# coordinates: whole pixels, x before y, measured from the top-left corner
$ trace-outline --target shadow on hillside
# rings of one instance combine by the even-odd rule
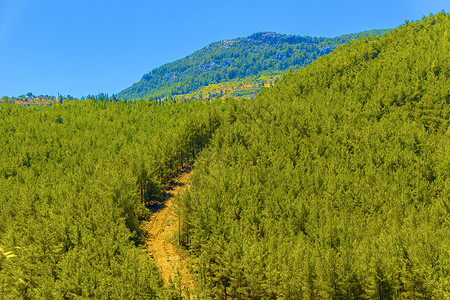
[[[165,208],[166,207],[165,200],[161,201],[156,201],[146,207],[151,211],[152,214],[156,213],[161,210]]]
[[[156,200],[149,203],[148,202],[146,206],[153,214],[165,208],[166,206],[165,202],[173,196],[172,192],[176,188],[182,187],[186,184],[179,181],[179,179],[183,174],[191,172],[192,168],[192,164],[184,167],[177,170],[167,181],[164,188],[163,188],[161,200]]]

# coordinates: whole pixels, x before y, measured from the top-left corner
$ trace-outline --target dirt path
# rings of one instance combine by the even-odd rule
[[[167,193],[166,200],[160,206],[156,208],[148,221],[142,222],[141,226],[147,232],[146,237],[146,242],[149,253],[160,270],[165,283],[170,285],[170,280],[178,286],[180,279],[179,273],[181,275],[181,289],[184,291],[187,287],[192,293],[194,290],[194,283],[191,275],[187,267],[188,263],[182,259],[178,253],[173,243],[174,237],[178,229],[178,219],[175,214],[173,201],[176,195],[185,190],[192,172],[191,167],[185,167],[178,173],[178,177],[172,180],[170,184],[166,187]]]

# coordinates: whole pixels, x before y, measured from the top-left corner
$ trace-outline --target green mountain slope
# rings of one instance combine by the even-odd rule
[[[0,254],[0,299],[179,299],[173,289],[164,287],[160,272],[144,249],[144,232],[139,223],[140,219],[149,219],[150,205],[164,197],[163,183],[172,177],[177,168],[193,158],[207,143],[220,118],[223,103],[218,101],[205,103],[200,101],[173,103],[169,101],[161,105],[145,102],[133,103],[98,101],[67,101],[41,106],[27,106],[9,103],[8,99],[0,103]]]
[[[144,75],[141,80],[130,87],[120,92],[117,96],[123,99],[134,99],[154,97],[158,98],[190,93],[208,85],[251,77],[259,76],[264,73],[280,73],[291,68],[295,70],[312,62],[322,55],[329,53],[336,47],[353,39],[371,35],[382,35],[389,30],[374,30],[332,38],[321,38],[286,35],[268,32],[262,32],[254,34],[248,37],[222,41],[214,43],[184,58],[160,67]]]
[[[217,131],[209,149],[197,160],[190,190],[182,199],[182,237],[189,250],[198,257],[198,270],[204,290],[202,297],[246,299],[447,299],[450,295],[450,80],[450,16],[444,12],[413,23],[408,23],[380,38],[374,37],[353,41],[295,73],[289,73],[273,87],[265,89],[252,101],[235,101],[233,111],[228,112],[227,122]]]

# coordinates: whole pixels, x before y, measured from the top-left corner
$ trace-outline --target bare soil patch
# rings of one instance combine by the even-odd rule
[[[191,295],[194,290],[194,282],[188,268],[188,262],[181,256],[177,250],[177,246],[173,244],[174,238],[177,233],[179,224],[178,218],[174,211],[174,201],[176,196],[184,191],[188,185],[192,170],[189,165],[180,170],[174,178],[170,180],[166,187],[166,196],[164,201],[158,204],[152,206],[152,214],[149,219],[141,223],[141,227],[146,237],[146,244],[150,255],[160,270],[166,286],[173,284],[181,289],[182,291],[189,290]]]

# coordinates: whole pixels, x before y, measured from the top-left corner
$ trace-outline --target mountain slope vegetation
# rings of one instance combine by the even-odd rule
[[[296,72],[285,72],[273,87],[263,88],[256,98],[251,100],[126,102],[101,94],[82,101],[50,97],[52,105],[27,106],[34,98],[30,92],[14,105],[15,99],[3,98],[0,109],[0,294],[5,299],[86,299],[178,299],[182,292],[163,285],[161,275],[145,250],[139,221],[149,217],[151,204],[162,198],[163,184],[183,165],[196,159],[190,190],[175,203],[181,221],[178,241],[197,258],[189,273],[198,275],[198,299],[446,299],[450,297],[450,60],[450,16],[443,12],[416,22],[409,22],[382,37],[372,36],[349,42]],[[229,83],[236,90],[263,78],[261,85],[271,82],[273,73],[253,73],[277,63],[280,68],[302,47],[316,52],[335,45],[329,40],[261,33],[249,38],[217,43],[198,52],[198,56],[161,67],[130,91],[129,98],[176,94],[191,88],[202,98]],[[156,91],[143,85],[153,79],[161,84]],[[181,73],[193,69],[186,82],[173,75]],[[247,56],[232,47],[249,44]],[[233,69],[234,62],[247,62],[247,67]],[[210,78],[210,71],[225,74],[223,78]],[[225,63],[229,53],[235,55],[233,62]],[[309,54],[303,59],[313,61],[315,54]],[[217,86],[204,86],[212,79]],[[277,44],[287,51],[279,54]],[[225,53],[223,57],[211,58],[218,53]]]
[[[149,215],[148,205],[161,198],[161,183],[181,166],[191,159],[205,146],[213,131],[218,126],[223,104],[219,102],[166,103],[158,105],[142,101],[136,104],[100,101],[69,101],[41,107],[11,104],[7,98],[0,106],[0,250],[0,297],[7,299],[153,299],[157,298],[170,299],[172,291],[165,288],[160,274],[143,247],[136,247],[144,243],[139,228],[139,220]]]
[[[248,37],[222,41],[214,43],[182,59],[162,66],[143,76],[141,80],[130,87],[120,92],[117,97],[122,99],[159,98],[192,93],[205,86],[253,77],[259,77],[263,74],[277,74],[290,68],[295,70],[308,64],[315,60],[320,56],[328,53],[338,46],[351,40],[370,35],[382,35],[389,30],[373,30],[332,38],[326,38],[306,37],[265,32],[256,33]]]
[[[450,16],[442,12],[415,22],[409,22],[381,38],[371,37],[353,41],[295,73],[287,73],[274,87],[265,89],[253,100],[233,102],[225,123],[218,129],[209,147],[197,160],[190,190],[181,200],[183,225],[182,232],[186,246],[198,259],[198,273],[205,297],[218,298],[253,299],[446,299],[450,297],[450,146]]]

